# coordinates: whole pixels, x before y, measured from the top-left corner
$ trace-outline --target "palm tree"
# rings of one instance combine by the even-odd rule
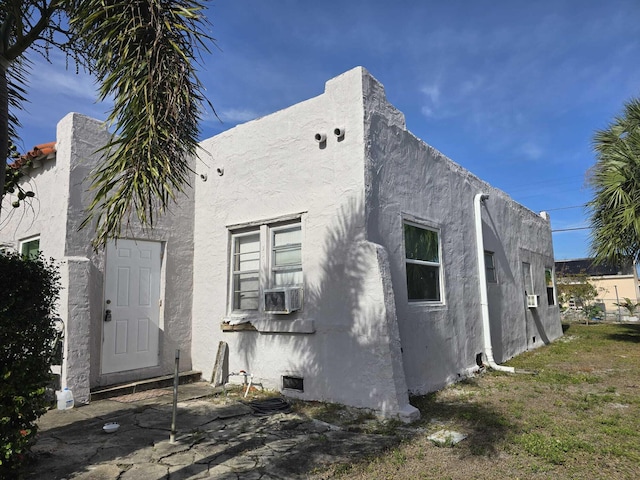
[[[640,303],[632,301],[630,298],[624,297],[623,302],[617,303],[613,303],[617,306],[624,308],[628,311],[630,316],[634,316],[640,306]]]
[[[623,115],[618,117],[605,129],[595,132],[593,144],[596,155],[596,163],[592,170],[589,182],[595,191],[594,197],[588,204],[592,229],[591,240],[592,253],[598,262],[608,262],[619,265],[630,260],[638,261],[640,253],[640,99],[632,99],[625,106]]]
[[[38,52],[47,58],[51,48],[59,48],[80,68],[86,68],[95,75],[99,83],[99,100],[113,97],[113,107],[106,121],[118,132],[103,149],[104,161],[91,180],[95,196],[84,225],[96,223],[96,246],[119,234],[134,215],[142,225],[152,227],[157,215],[165,210],[187,183],[190,171],[187,158],[195,155],[200,120],[206,100],[195,70],[199,52],[205,50],[213,40],[205,31],[208,24],[201,1],[192,0],[0,0],[0,152],[7,153],[9,143],[16,140],[16,130],[19,125],[18,114],[25,102],[30,55]],[[0,160],[0,180],[5,178],[6,162]]]

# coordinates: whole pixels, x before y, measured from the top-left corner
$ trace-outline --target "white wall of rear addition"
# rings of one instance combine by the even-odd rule
[[[421,394],[436,390],[460,378],[476,364],[476,356],[483,353],[483,338],[475,231],[474,198],[479,192],[489,195],[482,208],[482,227],[485,250],[494,253],[498,283],[488,285],[491,335],[495,360],[502,362],[524,351],[547,343],[562,334],[558,306],[546,304],[545,268],[554,268],[550,220],[516,203],[505,193],[486,183],[410,133],[397,119],[399,113],[380,93],[380,86],[371,76],[365,80],[365,136],[371,140],[366,143],[366,214],[368,239],[388,247],[391,267],[407,384],[412,393]],[[443,301],[438,303],[408,302],[407,295],[403,234],[403,220],[411,220],[439,230],[442,244]],[[541,298],[541,306],[534,310],[526,309],[521,262],[531,262],[535,291]]]

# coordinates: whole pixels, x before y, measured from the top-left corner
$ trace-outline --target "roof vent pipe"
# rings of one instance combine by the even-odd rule
[[[515,369],[511,367],[502,366],[495,363],[493,356],[493,352],[491,340],[488,301],[486,274],[484,255],[484,247],[482,231],[482,222],[481,209],[483,201],[489,198],[489,195],[482,193],[477,193],[474,199],[474,206],[475,226],[478,266],[478,273],[480,292],[480,296],[482,320],[482,327],[484,343],[484,352],[486,356],[489,367],[495,370],[511,373],[515,373]]]

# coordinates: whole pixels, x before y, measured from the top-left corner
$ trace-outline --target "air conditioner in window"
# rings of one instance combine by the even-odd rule
[[[537,308],[539,305],[539,295],[527,295],[527,307],[530,308]]]
[[[266,313],[277,314],[289,314],[300,309],[302,305],[301,287],[282,287],[265,290],[264,293],[264,310]]]

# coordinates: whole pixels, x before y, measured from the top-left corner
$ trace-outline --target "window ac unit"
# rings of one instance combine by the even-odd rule
[[[289,314],[300,309],[302,304],[301,291],[301,287],[281,287],[279,288],[269,289],[264,291],[264,310],[266,313],[277,314]]]
[[[537,308],[539,305],[539,295],[527,295],[527,307],[530,308]]]

